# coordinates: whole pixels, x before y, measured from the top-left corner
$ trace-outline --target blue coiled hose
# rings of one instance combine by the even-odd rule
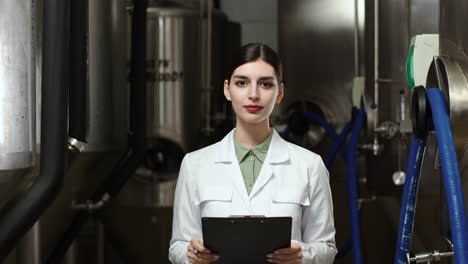
[[[325,166],[328,168],[330,167],[335,158],[337,153],[341,150],[344,150],[343,145],[344,147],[346,139],[352,128],[353,122],[355,120],[351,119],[338,135],[331,125],[323,118],[321,116],[311,112],[307,112],[303,114],[309,120],[321,125],[332,138],[334,142],[330,150],[325,157],[324,162]],[[285,140],[289,137],[290,129],[293,125],[293,118],[289,118],[288,125],[284,131],[283,130],[282,136]],[[345,159],[345,156],[342,157]]]
[[[398,233],[395,257],[395,264],[407,264],[407,254],[411,248],[411,240],[413,229],[419,181],[420,170],[423,156],[426,144],[426,138],[420,139],[413,136],[410,151],[406,173],[406,177],[403,192]]]
[[[350,137],[346,157],[347,169],[347,174],[348,204],[350,212],[351,228],[352,249],[353,257],[353,263],[358,264],[362,263],[361,241],[360,226],[360,220],[358,204],[358,189],[356,173],[357,146],[360,132],[365,122],[366,116],[364,109],[359,109],[356,119],[353,124],[352,133]]]
[[[327,154],[324,160],[325,165],[328,169],[332,164],[333,160],[335,159],[336,155],[339,151],[343,151],[343,159],[346,160],[347,159],[346,155],[347,151],[346,144],[346,139],[353,127],[354,119],[351,119],[345,126],[338,135],[331,125],[324,119],[319,115],[314,113],[308,112],[304,114],[306,118],[320,125],[325,128],[325,129],[332,138],[334,142],[330,150]],[[338,252],[337,257],[341,257],[346,255],[352,248],[352,243],[353,239],[351,237],[343,247],[339,248]],[[290,127],[294,126],[293,118],[289,118],[288,125],[282,134],[283,138],[287,139],[289,137]],[[357,114],[357,109],[353,108],[353,113]],[[355,170],[355,165],[353,165],[353,168],[348,168],[348,170]],[[348,191],[348,196],[349,200],[351,199]]]
[[[340,133],[334,141],[334,143],[331,148],[330,150],[325,157],[325,158],[324,162],[326,167],[329,168],[332,164],[339,150],[346,149],[342,147],[346,144],[345,143],[346,139],[351,130],[353,126],[354,121],[353,119],[349,121],[348,122]]]
[[[323,118],[319,115],[311,112],[306,112],[305,111],[304,116],[310,120],[315,122],[321,125],[331,137],[335,140],[339,137],[338,136],[332,126]]]
[[[427,95],[431,108],[436,134],[442,168],[444,188],[448,205],[449,217],[452,234],[452,240],[454,247],[455,264],[464,264],[468,263],[468,233],[466,215],[466,211],[464,203],[464,198],[457,159],[454,144],[450,122],[444,95],[439,88],[431,88],[427,90]]]

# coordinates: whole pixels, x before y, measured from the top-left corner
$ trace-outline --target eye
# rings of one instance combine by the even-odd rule
[[[240,87],[246,86],[247,82],[242,80],[238,80],[240,81],[236,81],[235,84]]]
[[[260,87],[267,88],[273,87],[273,83],[269,82],[262,82],[260,85],[262,86]]]

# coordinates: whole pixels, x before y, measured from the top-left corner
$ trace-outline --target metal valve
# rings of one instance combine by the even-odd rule
[[[438,262],[439,261],[440,261],[442,257],[450,257],[454,256],[453,251],[449,252],[439,252],[438,250],[434,250],[436,251],[430,252],[418,253],[412,256],[409,254],[407,254],[407,259],[409,264],[412,263],[431,263],[434,261]]]

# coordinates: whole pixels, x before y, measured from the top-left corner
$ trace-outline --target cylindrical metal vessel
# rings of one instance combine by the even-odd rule
[[[127,141],[128,117],[128,88],[126,76],[126,63],[125,59],[126,45],[124,40],[126,35],[126,27],[122,1],[88,1],[88,7],[89,11],[88,40],[88,129],[88,139],[83,151],[90,152],[106,152],[119,150],[124,151]]]
[[[85,112],[87,142],[80,146],[81,152],[73,157],[65,176],[66,180],[61,193],[41,218],[41,229],[44,235],[42,236],[43,250],[49,254],[70,224],[76,211],[71,208],[72,201],[79,202],[88,200],[103,180],[108,176],[127,148],[128,122],[128,85],[126,63],[127,42],[125,41],[127,28],[127,13],[124,0],[88,0],[87,27],[87,75],[86,86],[81,88],[86,89]],[[65,263],[89,263],[88,255],[82,253],[83,248],[89,249],[92,242],[80,237],[77,241],[76,254],[69,255]]]
[[[16,185],[22,180],[22,176],[34,166],[35,136],[35,46],[34,32],[35,8],[35,1],[27,0],[19,1],[0,1],[0,8],[0,209],[15,189]]]
[[[202,65],[197,65],[200,61],[201,44],[200,33],[200,16],[199,11],[175,5],[171,4],[161,6],[153,5],[148,8],[147,43],[147,138],[163,137],[177,143],[186,151],[192,149],[199,133],[201,110],[200,101]]]
[[[443,66],[442,73],[446,82],[444,92],[447,96],[452,127],[457,150],[462,153],[467,149],[468,135],[468,127],[466,117],[468,113],[468,58],[467,54],[468,46],[468,37],[462,25],[468,21],[466,14],[468,10],[468,4],[464,1],[453,1],[449,2],[441,1],[440,28],[441,28],[440,37],[440,53]],[[429,70],[429,74],[435,74]]]
[[[147,12],[147,106],[147,128],[146,132],[147,142],[147,150],[145,158],[133,176],[123,188],[119,195],[110,205],[104,214],[106,229],[111,232],[119,249],[125,252],[126,261],[138,263],[168,263],[168,247],[171,234],[172,208],[178,171],[184,154],[201,146],[202,128],[205,124],[202,116],[206,114],[205,103],[201,103],[202,94],[209,95],[214,84],[219,82],[220,77],[219,56],[220,25],[226,19],[220,12],[212,11],[212,53],[210,58],[206,55],[207,31],[207,19],[202,16],[200,10],[187,8],[167,1],[150,3]],[[208,58],[212,60],[212,87],[205,81]],[[128,16],[131,17],[131,8]]]

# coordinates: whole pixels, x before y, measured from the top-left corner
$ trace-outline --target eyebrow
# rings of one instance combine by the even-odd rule
[[[240,79],[245,80],[250,79],[246,76],[240,75],[237,75],[233,76],[233,80],[234,78],[236,79]],[[261,77],[258,79],[263,81],[266,80],[273,80],[276,78],[269,76],[265,76],[267,77]]]

